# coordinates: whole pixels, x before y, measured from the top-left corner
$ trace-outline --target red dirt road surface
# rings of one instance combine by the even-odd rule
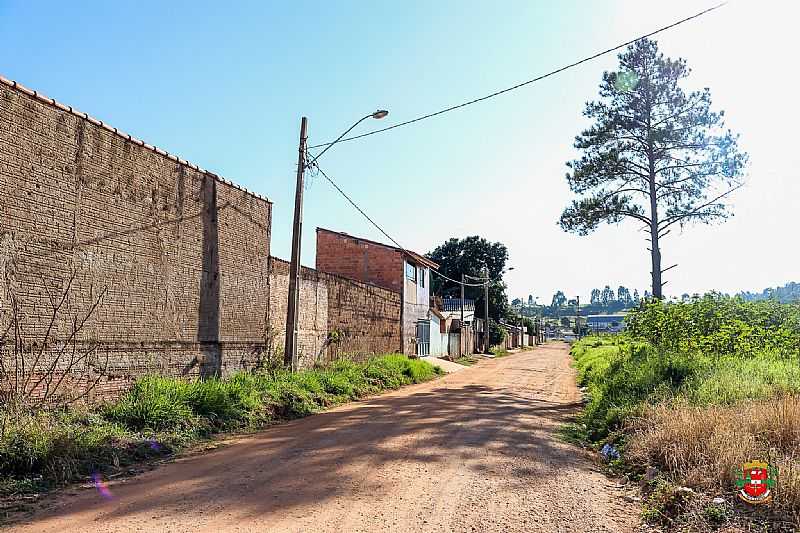
[[[578,408],[579,397],[566,345],[554,344],[499,359],[490,360],[432,382],[414,386],[229,441],[212,452],[188,457],[128,480],[109,484],[113,499],[105,500],[94,488],[60,496],[32,518],[11,528],[14,532],[189,532],[302,532],[457,531],[500,532],[633,531],[638,511],[624,500],[622,490],[600,472],[583,451],[559,441],[553,431]]]

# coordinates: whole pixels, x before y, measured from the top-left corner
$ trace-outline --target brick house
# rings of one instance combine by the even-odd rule
[[[322,228],[317,228],[316,266],[317,270],[373,284],[400,293],[402,302],[401,321],[400,320],[402,345],[397,348],[410,355],[428,355],[430,348],[431,318],[430,303],[430,269],[437,270],[439,265],[420,254],[374,241]]]

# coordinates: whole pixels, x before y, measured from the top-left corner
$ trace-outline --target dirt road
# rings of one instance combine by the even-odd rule
[[[20,532],[117,531],[204,531],[314,531],[361,532],[394,531],[477,531],[496,532],[537,531],[550,532],[629,531],[634,527],[636,510],[626,503],[615,483],[598,472],[584,453],[558,441],[552,431],[577,408],[578,395],[566,345],[557,344],[489,361],[440,379],[346,406],[233,441],[212,452],[180,460],[127,481],[108,486],[114,497],[106,501],[93,488],[59,498],[49,509],[11,530]]]

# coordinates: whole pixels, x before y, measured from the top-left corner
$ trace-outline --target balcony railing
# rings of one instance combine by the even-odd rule
[[[442,301],[442,311],[447,312],[456,312],[461,310],[462,300],[459,298],[443,298]],[[465,312],[475,312],[475,301],[471,299],[463,299],[463,308]]]

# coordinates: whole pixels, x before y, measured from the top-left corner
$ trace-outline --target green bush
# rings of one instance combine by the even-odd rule
[[[340,401],[345,401],[358,397],[355,384],[350,381],[346,375],[329,370],[320,371],[319,379],[325,392],[334,398]]]
[[[626,317],[625,322],[629,335],[643,339],[660,348],[678,351],[699,351],[707,355],[728,355],[735,354],[740,357],[748,357],[767,353],[780,357],[795,358],[800,357],[800,304],[783,304],[768,300],[749,302],[712,293],[689,303],[676,302],[667,303],[652,299]]]
[[[439,375],[443,374],[442,369],[420,360],[416,359],[407,359],[406,364],[405,375],[409,377],[412,383],[418,383],[430,380]]]
[[[356,363],[348,359],[339,359],[331,364],[328,368],[332,374],[339,376],[353,387],[352,399],[361,397],[378,392],[378,388],[368,382],[365,375],[363,363]]]
[[[627,333],[613,337],[586,337],[572,347],[579,384],[588,388],[590,399],[580,418],[587,429],[587,437],[595,441],[604,439],[623,426],[627,418],[647,403],[676,399],[686,400],[695,405],[729,404],[744,400],[765,398],[776,394],[800,392],[800,309],[799,305],[770,302],[746,302],[713,294],[689,303],[647,302],[626,317]]]

